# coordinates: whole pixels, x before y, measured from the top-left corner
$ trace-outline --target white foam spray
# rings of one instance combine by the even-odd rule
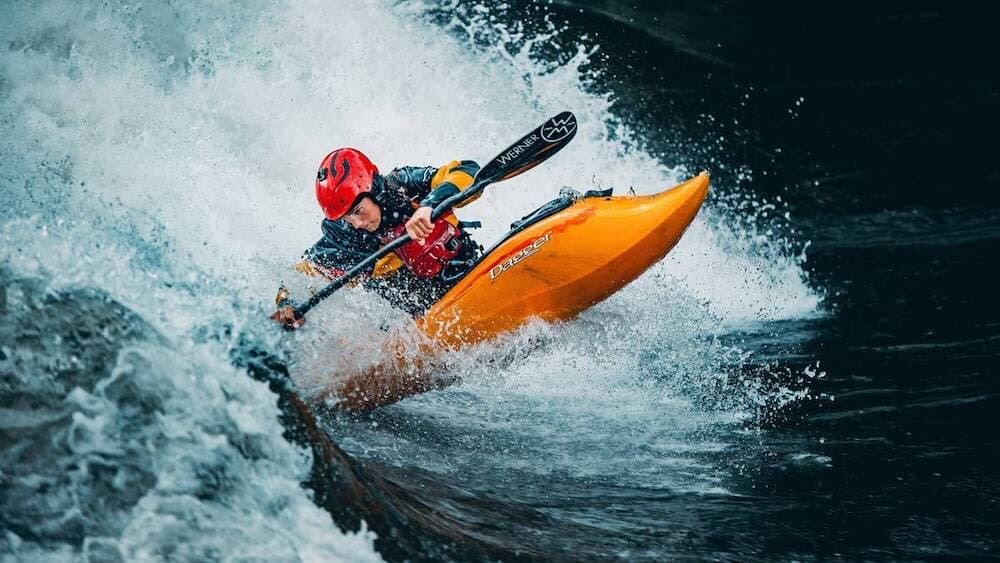
[[[334,146],[357,145],[384,168],[407,164],[437,165],[458,158],[485,160],[549,116],[568,108],[576,113],[581,129],[573,143],[544,168],[496,186],[462,215],[487,225],[477,237],[487,246],[512,221],[556,195],[560,187],[632,186],[648,194],[680,181],[687,172],[654,159],[611,114],[608,95],[592,91],[583,68],[594,47],[569,47],[557,65],[533,57],[530,44],[547,36],[519,37],[475,18],[459,18],[444,28],[425,22],[423,5],[368,2],[226,2],[135,5],[117,2],[83,5],[54,0],[7,4],[0,22],[0,108],[3,264],[17,275],[47,279],[51,289],[98,286],[147,320],[173,343],[172,348],[137,352],[157,359],[155,373],[174,394],[193,373],[214,385],[233,375],[191,336],[202,326],[229,323],[236,331],[260,323],[278,281],[292,277],[289,267],[320,234],[311,185],[318,159]],[[564,437],[570,430],[589,444],[602,442],[589,420],[619,421],[604,427],[613,440],[657,419],[658,428],[678,428],[655,439],[664,449],[717,448],[718,436],[690,446],[701,429],[743,417],[741,410],[696,406],[684,391],[698,381],[724,379],[731,352],[705,339],[723,326],[813,314],[819,304],[796,256],[759,244],[725,208],[708,208],[669,257],[649,275],[571,325],[530,328],[494,347],[481,347],[453,365],[464,385],[408,403],[407,410],[442,409],[473,429],[495,430],[509,424],[519,428],[512,443],[556,447],[564,464],[582,471],[609,472],[598,460],[573,454],[584,446]],[[316,310],[302,336],[302,364],[339,366],[350,360],[329,339],[361,340],[381,334],[371,320],[401,323],[406,321],[363,292],[347,290]],[[240,476],[266,489],[282,490],[294,508],[286,516],[289,536],[317,553],[343,548],[347,558],[372,557],[369,535],[352,536],[325,529],[295,484],[303,468],[296,462],[272,481],[248,471]],[[269,401],[247,382],[227,415],[240,431],[247,420],[281,450],[280,429],[272,411],[249,417],[239,414]],[[200,414],[224,405],[209,397],[192,396],[175,402],[167,440],[197,431]],[[152,541],[156,498],[137,508],[129,534]],[[483,362],[520,349],[526,359],[492,371]],[[543,433],[525,409],[536,404],[552,404]],[[531,351],[539,330],[551,341],[538,354]],[[463,26],[481,42],[477,47],[454,33]],[[487,412],[514,414],[501,424],[498,418],[474,417]],[[228,508],[258,510],[248,497]],[[269,539],[260,535],[239,536],[245,545]],[[600,337],[617,345],[590,347]],[[462,405],[477,404],[463,419]],[[629,440],[618,440],[627,459]],[[639,480],[659,478],[625,472]]]

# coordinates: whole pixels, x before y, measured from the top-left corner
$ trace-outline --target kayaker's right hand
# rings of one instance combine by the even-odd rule
[[[431,219],[433,209],[428,206],[418,208],[406,223],[405,227],[407,232],[411,238],[421,244],[423,244],[424,240],[433,232],[434,226]]]
[[[270,318],[279,323],[287,330],[294,330],[301,326],[305,323],[305,317],[297,317],[295,309],[293,306],[289,305],[277,309],[274,314],[272,314]]]

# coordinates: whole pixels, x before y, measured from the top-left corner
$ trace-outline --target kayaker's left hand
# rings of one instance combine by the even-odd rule
[[[407,232],[411,238],[421,244],[423,244],[424,240],[432,233],[434,226],[431,220],[432,208],[428,206],[418,208],[408,221],[405,226]]]

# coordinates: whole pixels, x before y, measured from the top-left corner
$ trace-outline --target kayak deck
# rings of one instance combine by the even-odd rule
[[[710,177],[703,173],[675,187],[655,195],[629,196],[589,195],[573,201],[563,209],[548,214],[536,212],[538,220],[515,225],[513,230],[417,321],[421,329],[437,342],[450,346],[475,343],[517,328],[531,317],[550,321],[570,318],[621,289],[666,255],[677,242],[697,213],[707,194]]]

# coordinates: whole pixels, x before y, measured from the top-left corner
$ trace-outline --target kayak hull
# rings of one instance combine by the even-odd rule
[[[669,252],[695,217],[707,194],[709,181],[708,174],[701,174],[671,189],[650,196],[588,197],[577,200],[566,209],[539,221],[503,241],[418,320],[418,326],[435,341],[451,347],[480,342],[517,328],[532,317],[550,321],[568,319],[608,297],[635,279]]]
[[[709,176],[703,173],[671,189],[650,196],[594,196],[580,198],[547,215],[516,228],[481,259],[451,290],[415,321],[427,338],[394,340],[380,356],[382,361],[362,372],[340,378],[319,398],[341,410],[367,411],[446,384],[431,377],[441,347],[455,349],[486,340],[516,329],[532,318],[553,321],[569,319],[621,289],[663,258],[677,243],[698,212],[708,192]]]

